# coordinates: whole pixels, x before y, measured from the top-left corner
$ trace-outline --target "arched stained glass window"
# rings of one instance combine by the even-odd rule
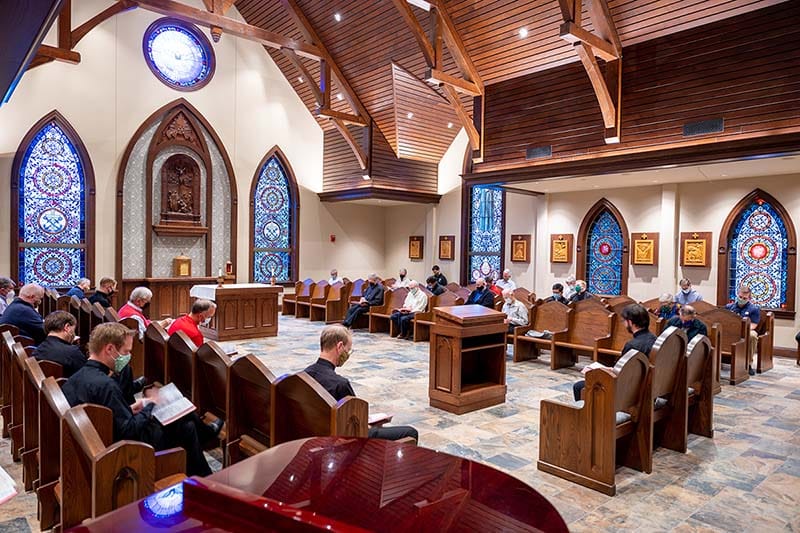
[[[297,219],[299,206],[296,183],[284,159],[279,156],[278,148],[270,152],[260,167],[255,179],[251,205],[253,221],[253,238],[252,269],[254,281],[268,283],[273,276],[279,284],[297,280]]]
[[[504,193],[501,189],[495,186],[482,186],[476,185],[471,188],[470,197],[470,219],[468,257],[469,273],[470,281],[487,276],[499,277],[503,267],[502,247],[503,239]]]
[[[87,174],[91,174],[91,165],[73,129],[55,112],[36,125],[23,142],[15,160],[12,188],[17,193],[16,224],[18,237],[15,243],[17,260],[15,273],[22,283],[37,283],[47,287],[65,287],[73,285],[78,279],[90,275],[87,221],[89,197],[88,192],[93,186],[87,187]]]
[[[789,266],[789,237],[786,223],[777,208],[760,195],[750,201],[739,213],[733,228],[728,237],[729,256],[727,294],[729,300],[734,300],[739,286],[746,285],[751,289],[753,302],[760,307],[775,309],[785,308],[787,301]]]
[[[597,214],[590,227],[587,242],[586,267],[586,280],[589,292],[596,294],[611,295],[622,295],[623,260],[624,238],[619,223],[609,210],[604,209]]]

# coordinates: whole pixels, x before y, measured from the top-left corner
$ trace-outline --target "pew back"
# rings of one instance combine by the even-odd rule
[[[568,326],[568,313],[569,308],[565,305],[556,301],[550,301],[542,303],[537,303],[531,310],[532,315],[530,323],[533,330],[543,331],[547,330],[553,332],[565,330]]]
[[[275,376],[256,356],[249,354],[236,359],[229,367],[227,419],[226,424],[228,438],[225,457],[226,466],[270,446],[271,392],[272,384],[275,380]]]
[[[145,331],[143,351],[144,351],[144,373],[147,383],[159,383],[166,384],[166,367],[168,348],[169,336],[161,325],[156,322],[151,322]]]
[[[203,344],[196,352],[192,401],[197,408],[197,412],[201,414],[209,412],[222,419],[226,420],[228,376],[228,369],[231,364],[231,359],[220,347],[216,342],[210,341]]]
[[[197,348],[191,339],[182,331],[177,331],[169,337],[166,362],[165,367],[165,375],[166,383],[174,383],[185,397],[189,398],[193,398],[193,392],[192,388],[194,380],[195,364],[196,354]]]

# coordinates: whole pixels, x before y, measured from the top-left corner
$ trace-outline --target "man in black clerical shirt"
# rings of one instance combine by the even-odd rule
[[[348,379],[336,374],[335,369],[344,365],[353,352],[352,345],[352,335],[348,329],[340,325],[331,325],[324,328],[320,337],[320,356],[316,362],[303,371],[317,381],[338,401],[348,396],[356,396]],[[418,431],[411,426],[395,426],[393,427],[371,427],[368,432],[368,437],[389,440],[397,440],[409,437],[418,440]]]
[[[113,278],[103,277],[99,282],[94,294],[89,299],[90,304],[99,303],[105,308],[113,307],[111,300],[111,298],[116,289],[117,283]]]
[[[547,302],[552,301],[557,301],[565,305],[569,303],[568,299],[564,297],[563,293],[564,289],[563,285],[560,283],[555,283],[552,287],[552,295],[543,301]]]
[[[436,278],[436,282],[443,287],[447,287],[448,281],[446,277],[442,274],[438,265],[434,265],[432,268],[432,273],[434,278]]]
[[[690,340],[697,335],[707,335],[707,327],[703,322],[696,318],[696,311],[692,305],[686,304],[680,308],[678,316],[675,316],[669,319],[667,323],[667,327],[672,326],[685,330],[688,340]]]
[[[491,309],[494,309],[494,293],[487,288],[485,278],[479,277],[476,281],[476,287],[470,294],[465,304],[475,304],[484,306]]]
[[[368,286],[364,292],[358,303],[351,305],[346,314],[343,324],[346,327],[350,328],[357,319],[362,315],[369,312],[369,307],[383,304],[384,290],[383,286],[378,283],[377,275],[373,273],[368,276]]]
[[[44,330],[47,335],[46,339],[36,347],[35,358],[39,360],[51,361],[61,365],[63,369],[63,377],[68,378],[80,369],[86,363],[87,358],[77,345],[73,344],[75,337],[76,320],[71,313],[63,311],[54,311],[47,316],[44,321]]]
[[[137,440],[151,445],[158,451],[178,446],[186,449],[187,459],[186,474],[204,476],[210,474],[211,470],[203,454],[201,443],[217,435],[222,424],[208,425],[202,423],[196,415],[190,414],[164,427],[151,414],[158,400],[141,399],[132,404],[127,403],[117,381],[111,377],[112,370],[118,374],[129,363],[133,337],[135,332],[118,323],[105,323],[94,327],[88,343],[89,359],[83,367],[67,380],[62,390],[71,406],[87,403],[99,404],[112,410],[113,418],[113,429],[114,441],[125,440]]]
[[[657,338],[653,333],[649,331],[649,314],[647,310],[639,304],[630,304],[623,309],[621,316],[625,323],[627,331],[633,334],[633,338],[627,342],[622,348],[620,356],[624,355],[630,350],[637,350],[645,355],[649,354]],[[574,400],[579,401],[581,398],[582,392],[585,387],[585,381],[581,380],[573,385]],[[589,370],[588,366],[584,368],[583,373]]]
[[[426,280],[426,285],[428,290],[435,296],[437,296],[445,292],[446,288],[437,282],[436,276],[429,276]]]

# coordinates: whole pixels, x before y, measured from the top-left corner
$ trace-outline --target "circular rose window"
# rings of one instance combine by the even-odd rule
[[[175,19],[162,18],[150,25],[145,33],[143,41],[143,50],[146,61],[152,72],[165,84],[177,90],[186,91],[197,90],[209,82],[214,73],[215,63],[213,50],[209,41],[201,31],[194,26]]]

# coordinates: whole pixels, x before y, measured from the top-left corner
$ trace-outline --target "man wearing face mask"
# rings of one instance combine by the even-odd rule
[[[373,273],[368,276],[368,286],[357,303],[351,305],[346,314],[343,325],[349,329],[357,319],[364,314],[368,313],[369,307],[383,304],[384,292],[383,286],[378,283],[377,275]]]
[[[118,314],[119,319],[132,318],[136,320],[139,326],[139,338],[143,339],[145,330],[151,321],[144,315],[143,310],[149,305],[153,295],[151,290],[146,287],[136,287],[131,292],[129,301],[119,309]],[[171,317],[156,322],[164,328],[168,328],[172,321]]]
[[[660,318],[664,320],[669,320],[678,315],[678,305],[673,302],[673,296],[669,293],[663,293],[659,299],[659,307],[656,314]]]
[[[43,326],[43,321],[41,316],[37,310],[43,299],[45,293],[44,288],[34,283],[30,283],[23,286],[20,291],[19,295],[6,309],[2,316],[0,316],[0,324],[7,324],[16,326],[19,330],[20,334],[34,340],[34,344],[38,344],[45,340],[46,335]]]
[[[429,297],[419,288],[419,283],[415,281],[411,281],[409,285],[409,291],[401,308],[393,310],[390,319],[394,324],[394,331],[398,331],[398,339],[410,339],[413,334],[413,318],[416,313],[425,311]]]
[[[509,289],[505,289],[502,293],[504,299],[504,303],[501,311],[507,315],[505,322],[507,324],[509,333],[513,333],[515,328],[519,326],[524,326],[528,324],[528,311],[524,304],[514,297],[513,290]]]
[[[751,289],[743,284],[738,290],[736,300],[732,303],[726,305],[726,309],[739,315],[743,318],[750,318],[750,324],[749,340],[753,361],[749,362],[749,375],[756,375],[752,364],[756,359],[758,336],[756,329],[760,320],[760,308],[751,302]]]
[[[392,286],[391,290],[408,287],[411,281],[407,275],[407,271],[405,268],[401,268],[398,274],[398,278]]]
[[[679,281],[680,291],[675,296],[674,301],[681,306],[694,303],[703,300],[703,296],[694,289],[691,282],[688,278],[684,278]]]
[[[349,330],[340,325],[329,325],[324,328],[320,337],[320,356],[316,362],[303,371],[317,381],[337,402],[348,396],[356,396],[348,379],[336,374],[335,369],[344,365],[353,352],[352,343],[352,336]],[[411,437],[417,442],[418,434],[417,430],[409,426],[395,426],[393,427],[371,427],[368,432],[368,437],[389,440],[396,440]]]
[[[93,295],[89,299],[90,304],[99,303],[105,308],[112,307],[111,297],[116,291],[117,282],[113,278],[105,277],[100,279],[100,281]]]
[[[1,316],[10,303],[15,298],[15,294],[14,290],[16,285],[15,285],[14,281],[7,277],[0,277],[0,314]]]
[[[60,364],[63,369],[63,377],[68,378],[76,372],[86,363],[87,359],[78,346],[74,344],[76,321],[72,314],[64,311],[53,311],[44,320],[44,329],[47,334],[46,339],[38,345],[35,354],[35,359],[50,361]]]
[[[113,418],[113,437],[115,442],[121,440],[133,440],[148,443],[158,451],[181,446],[186,450],[187,463],[186,474],[204,476],[210,474],[211,470],[202,452],[202,442],[212,439],[219,431],[220,426],[204,425],[194,412],[164,427],[152,415],[152,411],[158,400],[141,399],[131,404],[127,403],[117,381],[111,377],[112,372],[119,374],[129,362],[135,332],[118,323],[106,323],[95,326],[88,343],[89,359],[83,367],[67,380],[62,389],[67,401],[73,406],[88,403],[100,405],[111,409]]]
[[[465,304],[471,304],[482,305],[493,310],[494,306],[494,295],[487,287],[485,279],[482,276],[475,280],[476,287],[470,294]]]
[[[190,313],[182,316],[173,321],[168,330],[170,336],[179,331],[184,331],[198,348],[204,343],[204,338],[198,327],[199,325],[208,326],[211,319],[215,314],[217,305],[213,302],[206,299],[198,299],[192,304]]]
[[[587,283],[583,280],[578,280],[575,282],[574,293],[569,300],[570,303],[577,302],[584,300],[593,296],[590,292],[587,291]]]
[[[632,349],[639,351],[645,355],[649,354],[657,338],[649,329],[649,314],[647,310],[639,304],[630,304],[624,308],[621,314],[621,318],[625,321],[626,330],[633,335],[632,339],[625,343],[620,353],[620,357]],[[575,401],[581,400],[582,391],[585,387],[585,381],[581,380],[573,385],[573,390]],[[582,371],[584,374],[590,370],[588,364]]]
[[[447,290],[446,287],[441,285],[437,280],[436,276],[429,276],[426,280],[427,288],[435,297],[443,293]]]
[[[707,335],[707,327],[702,321],[696,318],[696,311],[693,306],[687,304],[687,305],[680,307],[679,315],[671,318],[667,323],[667,327],[672,326],[682,329],[686,332],[688,340],[690,340],[697,335]]]
[[[567,299],[563,295],[564,286],[560,283],[555,283],[552,287],[552,295],[543,301],[545,302],[554,301],[560,302],[565,305],[569,303]]]

